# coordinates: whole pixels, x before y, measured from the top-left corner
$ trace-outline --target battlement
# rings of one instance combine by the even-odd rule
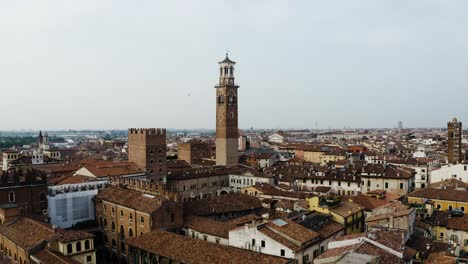
[[[168,190],[164,184],[159,184],[142,179],[138,179],[126,177],[118,176],[120,177],[109,177],[108,183],[113,186],[120,188],[129,189],[139,191],[143,193],[164,197],[175,202],[179,201],[179,195],[176,191]]]
[[[166,136],[166,129],[164,128],[131,128],[128,130],[128,134],[131,135],[151,135],[162,136]]]

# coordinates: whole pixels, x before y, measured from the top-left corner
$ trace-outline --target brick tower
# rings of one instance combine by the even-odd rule
[[[158,128],[150,128],[146,129],[140,128],[130,128],[128,132],[128,138],[129,160],[131,162],[147,172],[147,179],[157,183],[161,182],[166,183],[166,130]]]
[[[216,90],[216,165],[230,165],[238,163],[238,155],[237,151],[238,147],[238,108],[237,99],[238,87],[234,81],[234,66],[236,63],[228,58],[228,53],[223,61],[219,62],[220,70],[219,84],[215,86]]]
[[[447,153],[448,163],[454,164],[456,163],[460,163],[463,161],[462,152],[462,142],[461,144],[462,136],[462,123],[460,122],[455,118],[454,118],[447,124],[448,130],[448,148]]]

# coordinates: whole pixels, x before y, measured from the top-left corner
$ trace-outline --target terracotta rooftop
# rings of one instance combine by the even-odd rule
[[[237,227],[220,221],[216,221],[209,218],[195,216],[191,216],[186,219],[184,226],[202,233],[211,235],[228,239],[229,235],[229,230]]]
[[[47,249],[43,249],[33,254],[33,257],[39,260],[41,264],[78,264],[81,263],[77,261],[61,254],[52,251]]]
[[[227,263],[248,264],[254,263],[267,264],[271,264],[290,263],[291,260],[283,258],[262,254],[255,252],[232,247],[225,246],[201,240],[191,238],[159,230],[153,231],[127,240],[127,244],[131,247],[137,248],[162,256],[168,257],[177,262],[194,264],[217,263]]]
[[[360,205],[366,209],[366,210],[370,210],[370,211],[380,206],[387,204],[389,202],[385,202],[387,201],[365,195],[359,194],[355,196],[343,196],[343,199],[349,200]]]
[[[101,189],[95,197],[95,199],[99,199],[105,201],[123,206],[145,212],[151,213],[159,209],[163,202],[167,200],[166,198],[155,196],[145,195],[141,192],[127,189],[112,187],[107,188]]]
[[[95,176],[99,178],[105,177],[109,177],[127,175],[133,174],[144,173],[145,172],[132,163],[128,162],[97,162],[92,164],[86,165],[84,167]],[[76,172],[78,173],[81,171],[79,170]]]
[[[294,222],[290,220],[281,220],[287,223],[284,225],[279,225],[275,223],[275,220],[274,220],[266,224],[266,228],[277,231],[274,233],[279,233],[295,240],[303,244],[308,242],[319,238],[319,234],[316,232],[304,227],[301,225]]]
[[[407,195],[409,197],[413,197],[431,199],[444,200],[449,201],[468,202],[468,192],[466,191],[455,190],[443,189],[427,188],[423,188],[425,189],[420,189],[413,192]]]
[[[8,224],[0,225],[0,233],[4,236],[23,249],[28,250],[37,246],[44,241],[49,241],[53,238],[55,234],[51,226],[51,225],[34,220],[26,217],[22,217]]]
[[[235,212],[251,210],[262,208],[262,204],[258,198],[244,194],[238,193],[230,193],[228,194],[212,197],[208,199],[195,200],[188,202],[184,204],[185,209],[188,215],[192,215],[205,216],[230,212]]]
[[[364,207],[362,207],[358,204],[353,202],[346,201],[342,201],[339,205],[334,207],[330,207],[329,210],[341,216],[345,216],[346,217],[350,215],[354,214],[362,210],[364,210]]]

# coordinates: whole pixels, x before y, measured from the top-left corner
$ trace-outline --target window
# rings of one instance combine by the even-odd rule
[[[76,251],[79,252],[82,250],[81,247],[81,242],[77,242],[76,245]]]
[[[125,251],[125,243],[120,243],[120,245],[121,251]]]
[[[403,189],[404,188],[404,184],[402,183],[400,183],[400,189]]]
[[[367,182],[367,186],[371,186],[371,183],[369,179]]]
[[[341,186],[341,181],[338,181],[338,186]]]
[[[464,245],[465,247],[468,246],[468,239],[465,239],[464,241]]]
[[[90,248],[90,242],[91,241],[87,240],[85,242],[85,250],[89,250]]]
[[[87,262],[91,262],[92,260],[92,255],[88,255],[86,258]]]
[[[441,205],[439,204],[437,204],[436,207],[439,211],[441,209]]]
[[[329,184],[330,185],[332,185],[332,181],[330,179]]]
[[[115,209],[113,206],[111,209],[112,216],[116,215],[115,214]]]
[[[351,183],[349,181],[347,184],[349,188],[351,184]]]
[[[123,210],[120,210],[120,216],[123,217],[124,213],[123,214]]]
[[[40,192],[39,200],[42,202],[46,201],[46,194],[42,192],[41,194]]]
[[[144,223],[144,218],[142,215],[140,218],[140,224],[143,225]]]
[[[252,239],[252,246],[255,246],[255,241],[256,243],[255,239]]]
[[[285,256],[285,251],[286,250],[282,249],[280,251],[280,256]]]
[[[449,205],[448,208],[449,211],[452,211],[453,208],[452,205]]]
[[[216,244],[219,244],[220,243],[220,239],[218,238],[214,239],[216,240]]]
[[[111,228],[112,232],[115,232],[115,224],[112,220],[111,224]]]
[[[175,221],[175,216],[172,212],[171,214],[171,222],[174,223]]]
[[[129,214],[129,223],[132,223],[133,221],[133,215],[131,214]]]
[[[207,235],[203,235],[203,240],[206,241],[207,241]]]
[[[133,237],[133,232],[132,228],[129,228],[129,237]]]
[[[467,171],[468,170],[468,166],[466,164],[464,167],[464,171]]]
[[[112,239],[112,248],[116,248],[117,247],[116,242],[116,240],[114,239]]]
[[[261,247],[263,247],[264,249],[265,245],[265,241],[263,239],[261,242]]]
[[[9,202],[13,203],[14,201],[15,203],[15,193],[13,192],[9,192],[8,196],[9,200]]]
[[[120,234],[124,235],[124,228],[122,224],[120,227]]]
[[[461,211],[465,212],[463,211],[465,210],[464,206],[462,206],[460,207]]]
[[[67,254],[71,254],[73,252],[72,245],[70,242],[68,245],[67,243]]]

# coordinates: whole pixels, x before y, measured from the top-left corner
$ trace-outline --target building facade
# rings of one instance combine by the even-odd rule
[[[166,153],[167,149],[166,142],[166,130],[158,128],[159,129],[153,128],[146,129],[140,128],[131,128],[128,132],[129,161],[146,171],[148,179],[149,179],[155,182],[166,182]]]

